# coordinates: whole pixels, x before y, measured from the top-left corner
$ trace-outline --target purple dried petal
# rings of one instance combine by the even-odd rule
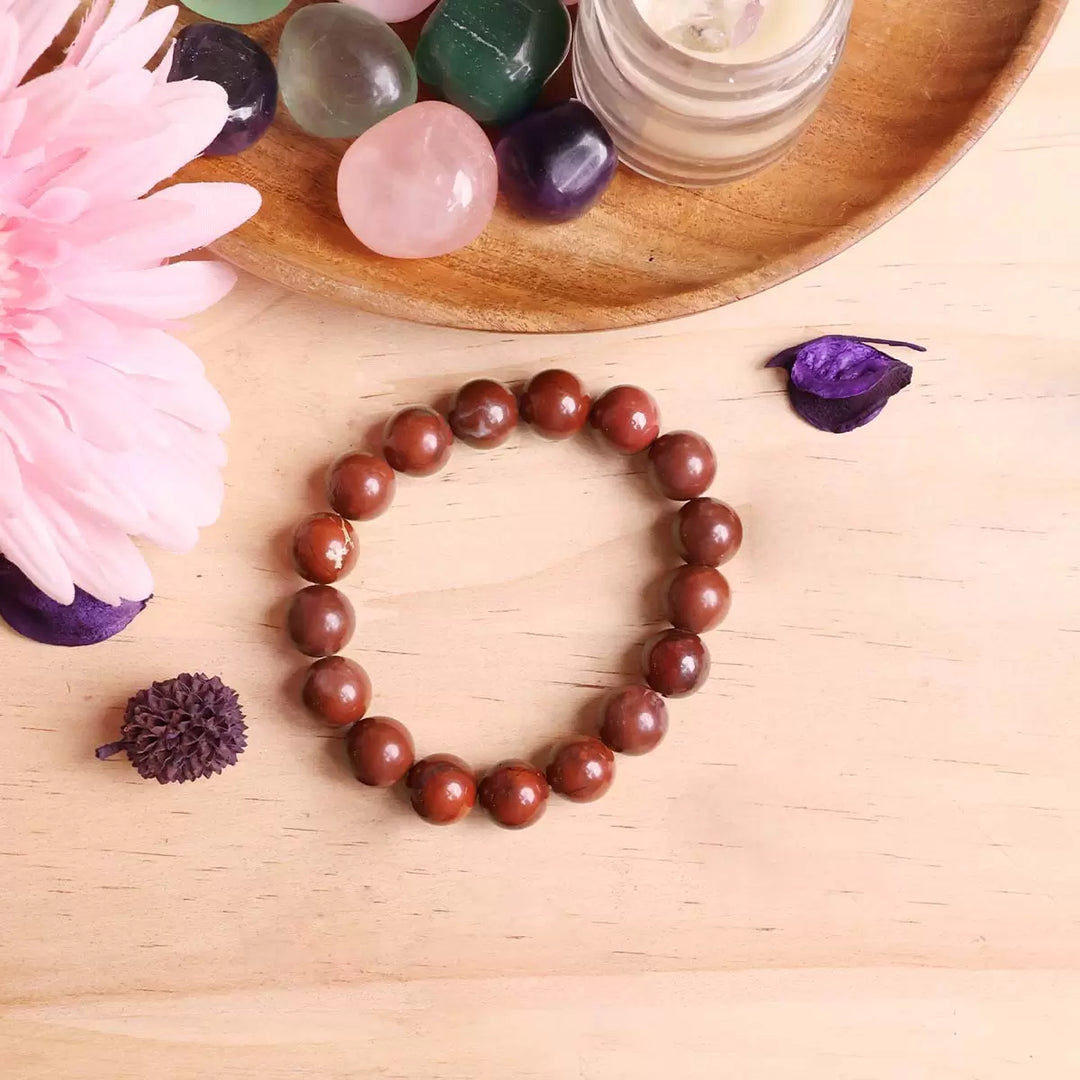
[[[871,345],[838,337],[825,337],[805,345],[799,350],[789,371],[792,382],[799,389],[825,398],[846,398],[869,391],[888,369],[889,358]]]
[[[784,350],[769,361],[766,367],[784,367],[789,373],[788,394],[793,407],[802,418],[821,430],[837,433],[848,432],[867,423],[880,413],[890,397],[909,385],[914,371],[910,366],[872,347],[876,344],[926,351],[922,346],[904,342],[842,335],[826,335]]]
[[[822,341],[838,340],[848,342],[859,342],[864,344],[908,348],[921,352],[925,352],[926,348],[920,345],[903,341],[851,335],[826,335],[784,349],[773,357],[764,366],[768,368],[783,367],[790,371],[800,351],[809,346],[813,346]]]
[[[18,633],[32,640],[45,644],[69,647],[87,646],[102,642],[118,634],[146,607],[147,601],[127,601],[115,606],[107,604],[77,588],[74,602],[70,605],[59,604],[43,593],[11,562],[0,556],[0,617]]]
[[[792,406],[798,415],[819,430],[835,433],[846,433],[870,422],[882,411],[890,395],[884,397],[874,392],[851,399],[824,399],[789,385],[789,398]]]

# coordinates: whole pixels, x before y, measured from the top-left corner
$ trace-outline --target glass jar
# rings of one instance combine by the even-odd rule
[[[819,106],[843,50],[854,0],[826,0],[820,19],[806,36],[772,56],[745,63],[725,62],[670,44],[646,21],[634,0],[580,0],[573,54],[573,73],[578,96],[593,110],[611,134],[623,162],[641,174],[666,183],[687,186],[705,186],[738,180],[772,163],[791,146]]]

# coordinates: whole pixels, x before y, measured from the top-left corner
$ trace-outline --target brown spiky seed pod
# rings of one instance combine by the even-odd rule
[[[246,746],[246,728],[237,693],[216,677],[184,673],[168,681],[158,682],[132,696],[127,706],[120,740],[97,749],[96,756],[103,760],[123,750],[142,777],[156,779],[159,783],[182,782],[212,775],[235,763]]]

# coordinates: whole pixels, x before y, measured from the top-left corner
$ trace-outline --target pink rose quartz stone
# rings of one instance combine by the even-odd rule
[[[403,109],[364,132],[345,153],[338,172],[338,201],[346,225],[363,244],[376,253],[393,258],[427,258],[451,253],[471,243],[483,232],[493,213],[497,192],[497,166],[492,146],[480,126],[462,110],[443,102],[425,101]]]
[[[434,0],[341,0],[343,3],[366,11],[387,23],[400,23],[410,20],[431,6]]]

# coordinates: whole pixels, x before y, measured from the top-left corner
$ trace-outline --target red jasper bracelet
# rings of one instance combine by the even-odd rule
[[[712,448],[702,436],[682,430],[660,436],[658,405],[648,393],[634,386],[616,386],[593,403],[577,378],[566,371],[551,369],[534,376],[519,399],[503,384],[485,379],[469,382],[456,394],[447,419],[424,405],[404,408],[389,420],[383,434],[383,456],[351,451],[333,463],[326,482],[331,511],[309,515],[296,529],[291,553],[298,573],[313,584],[296,593],[287,612],[287,632],[302,653],[317,658],[304,679],[302,698],[309,711],[332,726],[349,727],[345,743],[356,779],[369,786],[388,787],[405,778],[415,812],[433,824],[448,824],[465,817],[478,799],[500,826],[517,829],[533,824],[543,813],[550,789],[578,803],[595,800],[609,788],[614,776],[614,752],[636,755],[655,749],[669,726],[665,698],[687,697],[701,687],[709,674],[710,653],[699,635],[719,625],[730,607],[730,590],[718,568],[736,553],[742,541],[742,524],[731,506],[703,495],[715,478],[716,464]],[[410,476],[430,476],[447,462],[454,438],[480,450],[502,445],[518,423],[519,416],[550,440],[571,437],[589,422],[613,448],[626,455],[648,451],[648,480],[663,497],[685,503],[673,517],[673,543],[684,564],[670,574],[664,584],[665,614],[672,626],[652,636],[643,647],[642,669],[646,685],[627,685],[608,694],[598,735],[576,735],[556,744],[545,773],[519,758],[501,762],[479,780],[459,757],[438,753],[416,761],[411,735],[397,719],[366,715],[372,696],[371,682],[361,665],[339,654],[355,630],[355,613],[348,598],[332,586],[352,569],[358,556],[352,521],[367,521],[385,512],[394,497],[397,471]]]

